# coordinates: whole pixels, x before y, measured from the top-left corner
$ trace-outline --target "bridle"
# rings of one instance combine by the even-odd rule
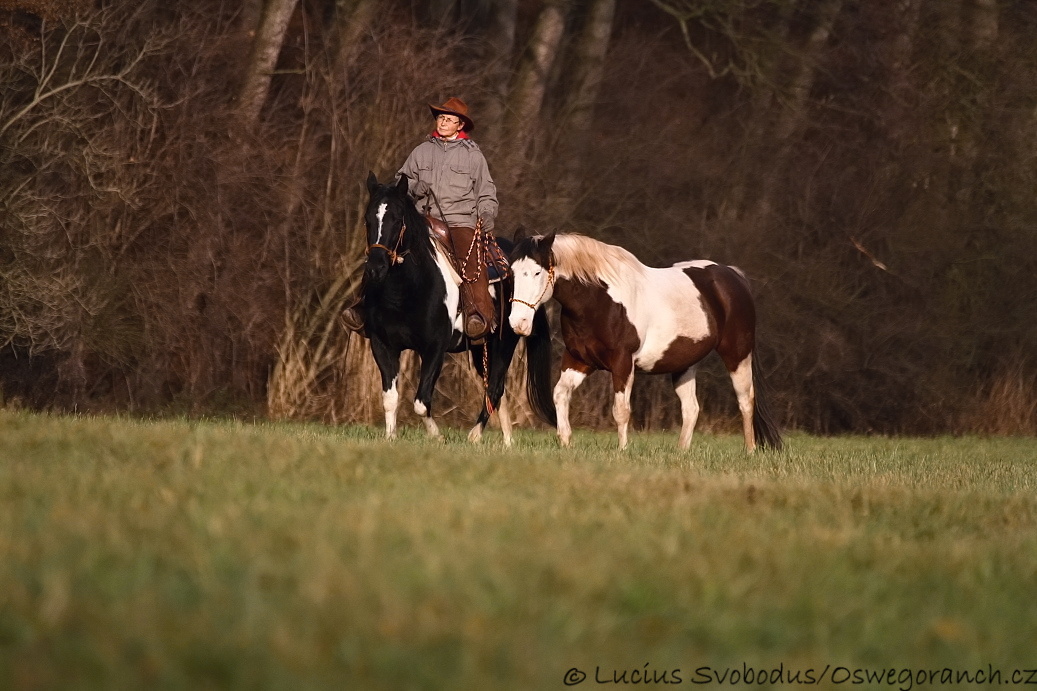
[[[543,289],[539,296],[531,303],[514,297],[510,298],[510,302],[520,304],[528,307],[535,312],[537,306],[550,288],[554,281],[555,267],[552,261],[548,269],[548,275],[547,280]]]
[[[403,263],[404,258],[410,251],[398,252],[407,228],[405,222],[401,227],[394,249],[380,243],[369,244],[365,253],[369,254],[372,249],[381,249],[385,250],[389,257],[391,264],[396,264]]]

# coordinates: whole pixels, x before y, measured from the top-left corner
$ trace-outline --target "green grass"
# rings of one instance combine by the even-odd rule
[[[792,434],[786,452],[746,457],[736,437],[700,435],[686,454],[675,450],[676,434],[635,434],[627,454],[615,450],[615,434],[576,432],[573,450],[561,451],[547,432],[518,432],[515,450],[504,451],[495,432],[481,448],[467,445],[461,430],[449,430],[447,443],[431,443],[413,428],[392,445],[371,428],[53,417],[0,410],[0,688],[182,688],[559,689],[570,667],[610,680],[624,670],[679,670],[686,687],[698,668],[836,668],[1037,668],[1037,441],[1030,439],[957,439],[817,438]]]

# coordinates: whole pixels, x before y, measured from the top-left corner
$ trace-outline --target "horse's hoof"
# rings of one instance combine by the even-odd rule
[[[482,434],[483,430],[478,425],[469,432],[468,436],[468,440],[470,443],[477,444],[481,442],[482,438]]]

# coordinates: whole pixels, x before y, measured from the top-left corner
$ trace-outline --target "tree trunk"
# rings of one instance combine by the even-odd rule
[[[957,11],[948,21],[946,39],[950,44],[948,51],[956,49],[953,58],[966,78],[958,77],[950,84],[947,116],[949,143],[950,175],[948,181],[948,199],[952,206],[971,197],[973,191],[983,126],[990,101],[986,69],[998,35],[998,10],[996,0],[968,0],[964,6],[957,4]]]
[[[604,74],[605,61],[611,35],[616,4],[615,0],[593,0],[588,12],[586,22],[579,43],[573,72],[572,87],[566,106],[566,115],[564,127],[570,137],[578,140],[577,154],[588,141],[588,135]]]
[[[777,148],[762,182],[761,191],[750,218],[750,226],[758,227],[770,217],[781,180],[787,175],[788,164],[795,144],[794,138],[802,129],[808,114],[808,101],[825,45],[829,40],[833,27],[841,9],[843,0],[826,0],[819,9],[817,22],[805,45],[797,68],[787,89],[784,106],[770,134],[771,141]]]
[[[271,77],[281,50],[288,24],[299,0],[267,0],[263,10],[258,32],[254,41],[243,83],[239,93],[239,113],[246,124],[253,124],[258,121],[259,115],[268,93]]]
[[[541,125],[540,116],[551,70],[560,52],[562,37],[564,32],[567,4],[566,0],[547,0],[538,17],[530,43],[529,51],[520,64],[514,87],[509,98],[509,115],[505,129],[508,137],[507,153],[502,179],[513,184],[520,178],[520,169],[537,130]]]
[[[975,220],[970,224],[973,229],[980,227],[988,209],[982,200],[984,196],[980,183],[982,176],[985,131],[992,116],[993,96],[991,86],[994,82],[993,70],[994,52],[999,31],[999,18],[996,0],[971,0],[968,11],[964,42],[969,48],[969,62],[964,66],[971,72],[971,78],[964,82],[959,103],[966,104],[958,120],[959,159],[956,166],[959,172],[955,197],[968,203]]]
[[[494,3],[492,17],[485,36],[485,48],[483,52],[483,61],[488,67],[490,73],[489,82],[489,95],[480,118],[485,127],[480,127],[480,140],[491,146],[503,141],[503,123],[509,84],[511,76],[515,46],[518,6],[518,0],[498,0]]]
[[[340,80],[345,79],[358,53],[362,37],[372,26],[379,4],[378,0],[338,0],[336,7],[335,29],[337,46],[333,66],[333,79]]]
[[[580,167],[590,141],[594,112],[604,74],[605,62],[612,30],[616,0],[592,0],[578,44],[568,98],[565,105],[562,129],[562,139],[560,143],[562,175],[552,207],[552,217],[562,221],[574,210]]]

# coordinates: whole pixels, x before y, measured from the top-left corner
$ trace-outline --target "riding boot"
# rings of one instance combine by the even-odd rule
[[[484,238],[477,237],[476,229],[465,227],[450,227],[450,235],[456,268],[461,278],[460,292],[462,309],[465,316],[465,334],[474,341],[478,341],[497,328],[496,312],[494,303],[489,291],[489,278],[484,256],[485,247],[480,245]]]

